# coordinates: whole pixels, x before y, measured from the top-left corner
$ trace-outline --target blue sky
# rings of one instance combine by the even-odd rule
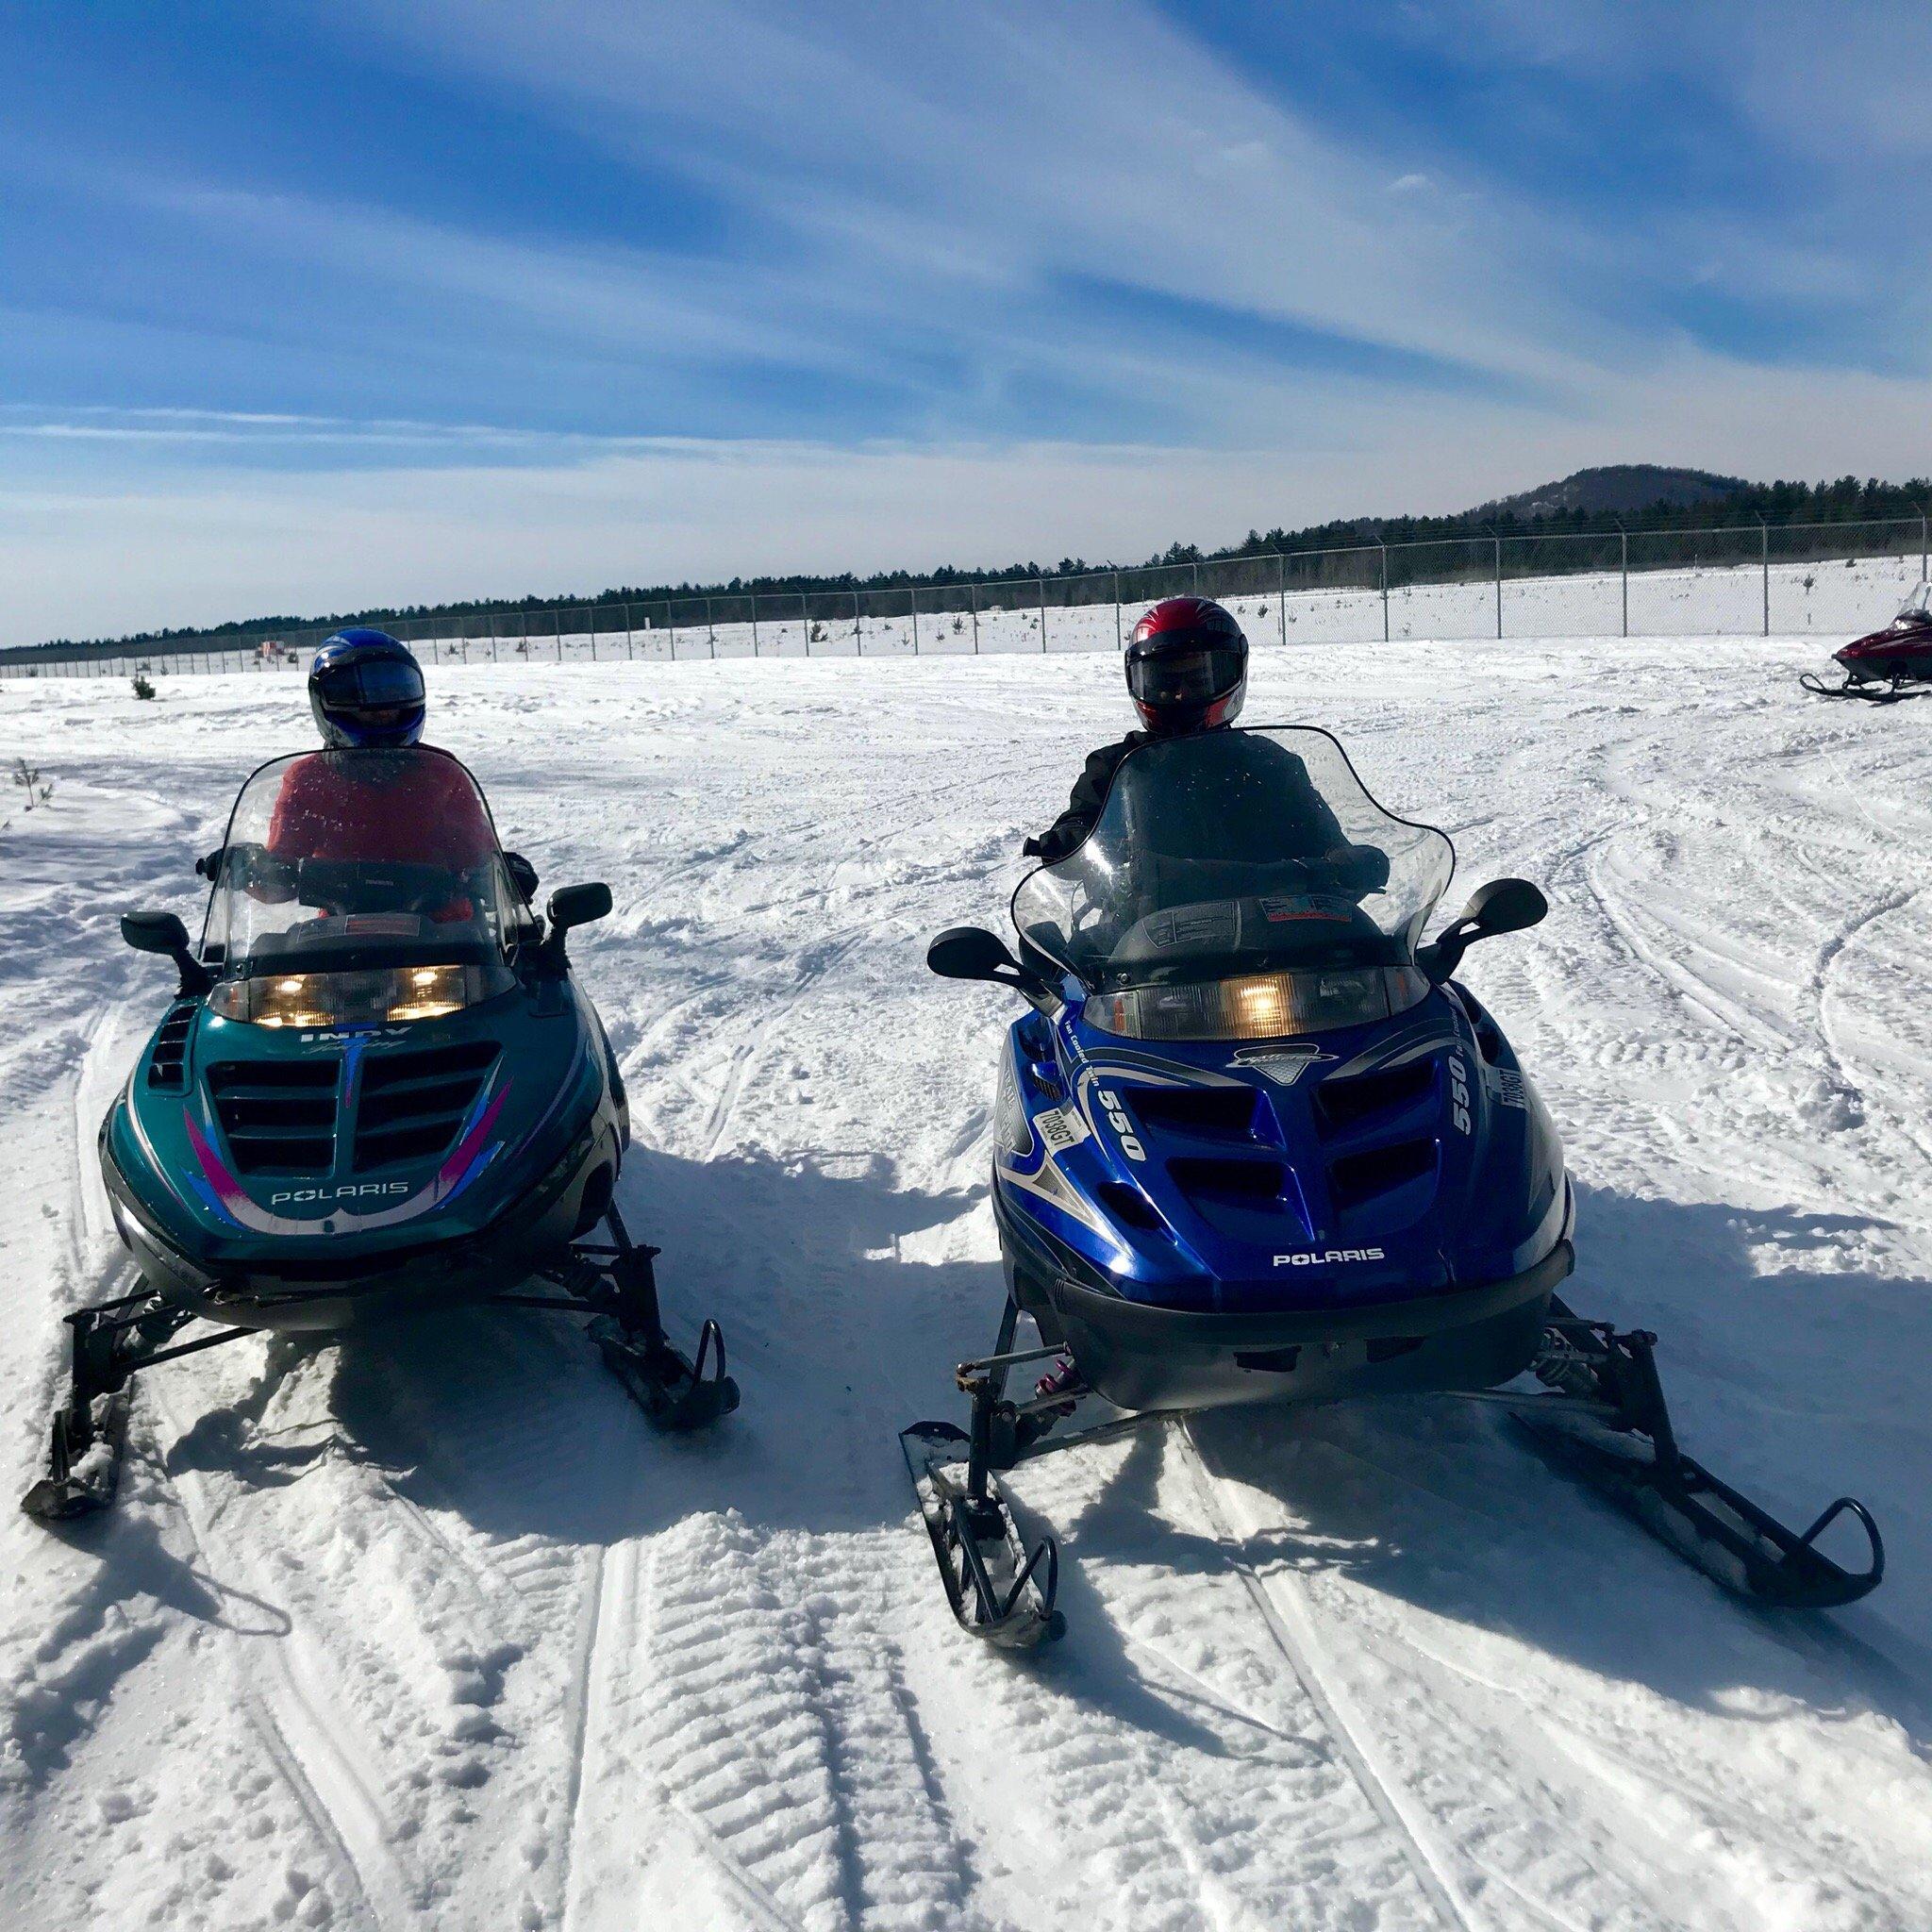
[[[767,6],[738,0],[423,0],[423,4],[0,4],[0,641],[236,615],[786,568],[1116,555],[1338,514],[1456,508],[1591,461],[1655,459],[1763,475],[1924,473],[1932,401],[1932,20],[1923,7],[1432,0],[1432,4]]]

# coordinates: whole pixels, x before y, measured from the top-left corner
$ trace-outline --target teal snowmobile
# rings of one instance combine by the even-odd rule
[[[673,1347],[660,1319],[651,1247],[633,1241],[613,1202],[630,1130],[625,1084],[596,1012],[571,973],[567,933],[610,911],[608,886],[590,883],[554,891],[543,921],[530,908],[535,873],[501,847],[476,781],[447,753],[418,747],[308,752],[264,764],[242,788],[221,850],[204,863],[213,881],[199,949],[173,913],[128,913],[121,926],[130,946],[173,958],[179,987],[100,1129],[100,1166],[117,1230],[141,1276],[133,1292],[72,1314],[71,1391],[53,1421],[47,1469],[22,1505],[43,1520],[80,1514],[110,1501],[134,1373],[258,1331],[338,1331],[399,1314],[482,1302],[581,1312],[604,1358],[656,1424],[687,1430],[738,1406],[718,1325],[706,1322],[693,1358]]]

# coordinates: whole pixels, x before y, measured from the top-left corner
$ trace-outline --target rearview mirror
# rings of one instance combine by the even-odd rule
[[[213,982],[211,974],[191,952],[188,933],[180,917],[170,912],[140,911],[123,914],[120,927],[125,942],[134,949],[171,958],[177,966],[182,994],[198,995],[207,991]]]
[[[927,967],[938,975],[955,979],[990,981],[1013,988],[1041,1011],[1054,1011],[1062,1002],[1048,981],[1017,960],[1002,940],[985,928],[964,925],[944,929],[929,942],[926,957]]]
[[[612,894],[607,883],[593,882],[558,889],[551,894],[547,907],[548,917],[554,931],[560,933],[574,927],[600,920],[608,915],[612,908]]]
[[[1432,942],[1417,949],[1417,963],[1434,984],[1442,984],[1456,972],[1468,946],[1475,941],[1526,928],[1541,921],[1548,911],[1547,901],[1538,887],[1522,878],[1507,877],[1487,883],[1473,893],[1461,915]]]
[[[125,941],[133,949],[172,958],[188,949],[189,940],[184,924],[178,916],[170,912],[138,911],[125,913],[121,918],[121,931]]]
[[[1524,929],[1541,922],[1549,910],[1544,895],[1535,884],[1522,878],[1505,877],[1480,887],[1466,905],[1459,923],[1473,924],[1477,929],[1472,936],[1485,938]]]
[[[612,895],[607,883],[593,882],[558,889],[550,895],[546,909],[551,927],[547,938],[542,943],[539,956],[548,960],[549,970],[561,973],[567,965],[566,936],[570,929],[607,917],[612,908]]]
[[[976,926],[961,925],[945,929],[934,937],[927,948],[926,964],[937,975],[958,979],[993,979],[1002,968],[1017,971],[1019,965],[1005,943],[992,932]]]

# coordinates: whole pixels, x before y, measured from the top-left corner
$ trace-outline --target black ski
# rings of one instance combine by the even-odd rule
[[[624,1327],[615,1317],[601,1314],[591,1323],[587,1331],[605,1361],[656,1426],[675,1433],[700,1428],[739,1407],[739,1387],[727,1373],[723,1337],[716,1321],[705,1321],[694,1360],[686,1357],[659,1334],[655,1337]]]
[[[1795,1531],[1684,1454],[1677,1444],[1655,1360],[1655,1335],[1582,1320],[1556,1299],[1535,1374],[1553,1393],[1514,1397],[1499,1391],[1514,1419],[1558,1467],[1576,1474],[1614,1501],[1646,1530],[1729,1591],[1771,1607],[1811,1609],[1840,1607],[1865,1596],[1881,1583],[1885,1561],[1882,1539],[1868,1508],[1852,1497],[1839,1497],[1803,1532]],[[1824,1532],[1842,1517],[1858,1524],[1869,1545],[1864,1568],[1849,1571],[1817,1546]]]
[[[1029,1554],[1022,1541],[1005,1493],[990,1472],[972,1470],[972,1438],[951,1424],[925,1421],[903,1430],[900,1439],[918,1505],[955,1615],[962,1628],[1002,1649],[1023,1650],[1063,1635],[1065,1619],[1055,1607],[1058,1570],[1058,1549],[1051,1538],[1043,1538]],[[979,1494],[970,1493],[976,1473]]]
[[[125,1386],[91,1401],[84,1428],[75,1428],[76,1413],[65,1407],[54,1416],[47,1470],[23,1495],[21,1508],[41,1522],[66,1521],[108,1507],[117,1490],[131,1404],[131,1390]]]

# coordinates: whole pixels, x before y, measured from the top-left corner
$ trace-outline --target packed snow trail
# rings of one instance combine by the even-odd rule
[[[1921,1932],[1932,1920],[1932,1428],[1922,1389],[1932,1344],[1932,1009],[1924,993],[1932,926],[1932,707],[1824,708],[1794,690],[1815,642],[1604,641],[1261,650],[1248,715],[1332,725],[1384,804],[1451,830],[1461,858],[1451,900],[1507,871],[1547,890],[1548,923],[1473,953],[1466,974],[1512,1035],[1563,1129],[1581,1194],[1576,1306],[1655,1329],[1688,1448],[1794,1521],[1848,1489],[1879,1513],[1891,1563],[1879,1595],[1830,1619],[1746,1612],[1538,1460],[1501,1417],[1448,1403],[1208,1416],[1026,1468],[1012,1484],[1026,1521],[1063,1539],[1068,1639],[1030,1663],[989,1654],[956,1630],[910,1511],[895,1432],[919,1416],[958,1417],[950,1365],[991,1342],[1002,1291],[985,1189],[992,1059],[1008,1002],[924,974],[924,940],[943,924],[1001,924],[1020,838],[1058,811],[1083,752],[1127,723],[1112,658],[434,669],[431,736],[474,765],[505,835],[554,885],[608,878],[617,910],[572,942],[630,1082],[641,1145],[619,1191],[630,1224],[657,1242],[673,1324],[720,1316],[745,1404],[704,1439],[654,1437],[570,1322],[495,1309],[327,1344],[259,1341],[158,1369],[141,1386],[118,1511],[60,1535],[0,1513],[0,1920],[25,1924],[396,1926],[1141,1927]],[[296,680],[168,679],[151,705],[110,681],[0,688],[0,752],[40,764],[55,794],[0,834],[0,1161],[11,1183],[0,1247],[15,1314],[0,1332],[8,1487],[25,1488],[61,1373],[60,1314],[123,1276],[93,1164],[95,1126],[168,992],[166,968],[119,945],[117,914],[139,902],[199,913],[192,871],[250,765],[311,737]]]

